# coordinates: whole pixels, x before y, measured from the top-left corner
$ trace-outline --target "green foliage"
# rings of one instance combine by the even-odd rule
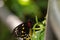
[[[33,27],[33,34],[31,40],[44,40],[45,28],[45,27],[42,23],[38,22],[38,19],[36,15],[36,22],[34,26]],[[36,26],[39,26],[39,28],[36,28]],[[36,32],[36,30],[37,30],[37,31]]]

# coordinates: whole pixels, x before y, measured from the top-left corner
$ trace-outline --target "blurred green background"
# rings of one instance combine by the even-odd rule
[[[0,19],[0,40],[17,40],[15,38],[7,27],[5,23],[3,23]]]

